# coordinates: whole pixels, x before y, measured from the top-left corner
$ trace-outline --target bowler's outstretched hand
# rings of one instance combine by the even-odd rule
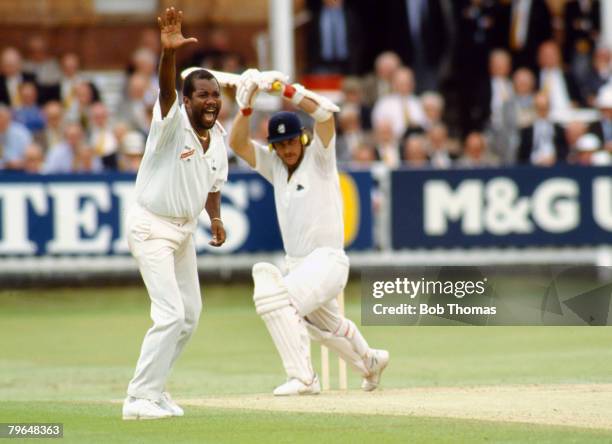
[[[176,11],[174,7],[170,7],[165,10],[157,20],[161,31],[161,43],[163,48],[173,50],[189,43],[195,43],[199,40],[195,38],[186,38],[182,35],[181,26],[183,18],[183,14],[182,11]]]

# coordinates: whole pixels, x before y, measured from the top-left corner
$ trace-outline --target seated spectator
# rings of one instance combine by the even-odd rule
[[[132,62],[134,69],[134,74],[140,74],[146,81],[144,100],[146,106],[153,108],[158,95],[159,82],[157,70],[157,54],[147,48],[139,48],[132,54]]]
[[[432,167],[436,169],[446,169],[452,167],[451,150],[451,143],[448,136],[448,128],[442,123],[436,123],[428,130],[426,138],[426,146],[430,161]]]
[[[599,111],[601,116],[600,120],[593,123],[589,129],[589,131],[595,134],[600,140],[606,151],[612,152],[612,84],[608,84],[600,89],[596,99],[595,104]]]
[[[571,73],[564,69],[562,65],[561,52],[556,42],[552,41],[543,42],[538,51],[538,62],[539,72],[537,78],[538,84],[538,88],[549,95],[550,105],[551,112],[555,115],[562,114],[572,107],[583,103],[578,85]]]
[[[598,91],[609,81],[612,80],[612,51],[606,47],[600,46],[595,51],[592,58],[592,62],[589,70],[586,75],[584,83],[582,85],[582,94],[585,99],[588,106],[595,107],[595,102]]]
[[[99,157],[97,157],[94,149],[89,146],[85,145],[80,145],[75,152],[73,168],[73,173],[98,173],[102,172],[103,168],[100,161]]]
[[[48,49],[48,43],[45,37],[41,35],[32,35],[28,41],[28,51],[27,58],[23,65],[25,71],[33,73],[35,75],[37,83],[42,89],[53,85],[57,85],[60,81],[61,74],[59,65],[57,59],[49,54]]]
[[[571,121],[566,124],[564,128],[565,138],[568,148],[569,153],[576,151],[576,146],[579,139],[588,132],[588,127],[587,123],[580,121]]]
[[[35,143],[30,143],[26,148],[24,155],[24,160],[23,171],[30,174],[39,174],[42,170],[43,165],[44,161],[44,156],[43,151],[41,146]]]
[[[393,131],[393,126],[391,122],[387,120],[382,120],[375,124],[374,133],[376,158],[389,168],[395,168],[399,166],[400,162],[400,157],[398,141]]]
[[[86,145],[83,129],[78,123],[71,123],[65,126],[65,132],[64,140],[58,144],[50,148],[46,156],[42,172],[48,174],[55,174],[72,173],[82,171],[88,167],[93,172],[100,172],[104,168],[99,158],[95,156],[92,149]]]
[[[141,132],[136,131],[132,131],[124,135],[121,146],[121,159],[120,161],[121,171],[126,172],[135,173],[137,172],[143,157],[145,148],[145,139]]]
[[[511,62],[510,54],[503,50],[496,50],[491,55],[491,67],[490,71],[492,76],[490,83],[491,90],[489,119],[486,126],[486,132],[489,139],[490,155],[502,160],[504,164],[514,164],[518,136],[515,110],[513,85],[510,78]]]
[[[64,115],[62,107],[60,103],[56,101],[50,101],[44,106],[43,111],[45,122],[45,129],[35,136],[36,140],[41,146],[44,152],[47,152],[50,147],[58,143],[62,140],[63,136]]]
[[[558,162],[565,162],[568,154],[568,149],[563,129],[559,124],[553,122],[550,117],[550,102],[547,94],[543,92],[537,94],[534,100],[534,104],[537,117],[532,126],[527,127],[521,131],[521,136],[518,157],[518,162],[524,164],[530,164],[540,166],[550,166]]]
[[[585,166],[599,166],[610,165],[612,159],[607,151],[601,149],[601,143],[599,138],[593,134],[588,133],[579,138],[576,144],[575,151],[571,153],[573,162],[578,165]]]
[[[147,90],[148,80],[143,76],[139,74],[133,74],[128,81],[127,95],[119,105],[116,114],[116,118],[129,124],[131,128],[140,131],[146,135],[149,131],[152,115],[152,109],[145,105],[145,97]]]
[[[386,51],[378,55],[375,61],[375,69],[374,73],[368,75],[364,78],[363,87],[364,101],[367,106],[373,106],[378,99],[384,96],[392,93],[392,79],[395,72],[401,65],[400,57],[392,51]]]
[[[486,139],[482,133],[478,132],[470,132],[465,139],[463,149],[463,154],[457,162],[457,166],[463,168],[479,168],[494,167],[498,165],[498,163],[490,154],[488,150],[488,145]]]
[[[471,95],[471,102],[469,99],[469,108],[462,117],[464,131],[481,130],[488,126],[495,128],[502,128],[506,122],[504,119],[508,114],[507,110],[513,96],[512,83],[509,76],[510,76],[512,64],[510,55],[506,50],[497,49],[490,53],[488,66],[489,80],[481,83]]]
[[[355,77],[346,77],[343,81],[342,85],[343,99],[343,107],[350,105],[358,109],[361,127],[365,130],[369,131],[372,128],[371,119],[372,108],[364,103],[363,92],[361,83],[359,79]]]
[[[442,121],[443,114],[444,114],[445,105],[444,98],[439,93],[431,91],[427,91],[422,94],[420,99],[423,111],[424,119],[422,126],[409,126],[406,130],[402,137],[402,141],[414,134],[422,134],[441,123],[446,128]]]
[[[101,159],[104,169],[114,171],[118,170],[118,144],[109,121],[109,113],[107,107],[101,102],[97,102],[91,106],[91,122],[88,140],[88,145],[92,147],[97,157]]]
[[[126,135],[134,130],[130,125],[123,121],[119,120],[114,123],[113,128],[113,134],[116,140],[119,147],[121,147],[123,143],[123,140]]]
[[[24,82],[19,87],[21,102],[19,106],[15,107],[13,112],[14,120],[24,125],[31,133],[36,138],[45,128],[45,120],[44,113],[38,105],[38,94],[36,85],[32,82]]]
[[[66,111],[66,121],[79,123],[88,132],[90,128],[90,115],[92,105],[100,101],[99,93],[93,83],[85,81],[80,81],[75,88],[75,101],[73,101],[71,108]]]
[[[535,119],[534,99],[535,91],[535,77],[529,69],[525,68],[519,68],[513,75],[512,79],[514,92],[513,101],[516,116],[515,119],[517,128],[520,130],[531,125]]]
[[[26,81],[36,82],[34,74],[25,72],[24,73],[21,55],[18,50],[12,47],[6,47],[0,56],[0,102],[13,107],[20,106],[21,100],[19,90],[19,85]]]
[[[441,94],[431,91],[427,91],[422,94],[420,99],[424,115],[424,121],[423,128],[427,130],[438,124],[441,124],[445,109],[445,101]]]
[[[77,85],[86,80],[79,74],[80,64],[79,57],[73,53],[66,53],[61,57],[60,64],[61,69],[59,82],[53,85],[46,87],[44,91],[45,97],[45,101],[59,101],[67,112],[75,108],[77,99]],[[99,99],[99,94],[96,89],[93,95]]]
[[[353,104],[343,107],[338,117],[337,157],[341,161],[346,161],[352,158],[353,151],[363,142],[365,134],[361,126],[359,111]]]
[[[425,137],[419,134],[414,134],[405,139],[403,146],[403,161],[402,165],[406,167],[415,169],[422,168],[427,168],[431,166],[428,158]]]
[[[363,142],[359,145],[358,145],[352,153],[352,156],[350,161],[351,165],[358,168],[361,167],[370,167],[377,160],[376,155],[375,149],[371,146]]]
[[[375,128],[382,120],[391,122],[393,130],[394,137],[398,139],[403,136],[407,129],[411,127],[422,127],[425,123],[425,116],[419,99],[413,94],[414,90],[414,78],[412,72],[409,68],[400,68],[393,74],[393,92],[378,99],[374,107],[372,114],[372,120]]]
[[[24,155],[26,148],[32,141],[31,135],[25,126],[17,122],[11,121],[11,110],[5,105],[0,103],[0,171],[5,170],[21,170],[23,167]]]

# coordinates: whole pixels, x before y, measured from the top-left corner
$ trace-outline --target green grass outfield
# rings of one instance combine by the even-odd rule
[[[120,405],[108,401],[123,398],[137,358],[143,336],[150,323],[148,300],[143,286],[95,289],[0,291],[0,422],[64,422],[64,442],[86,443],[143,442],[305,442],[350,442],[612,442],[612,431],[566,427],[422,417],[271,412],[189,407],[184,418],[156,421],[125,422],[120,419]],[[612,329],[579,327],[364,327],[362,331],[372,346],[389,348],[393,359],[384,376],[383,388],[506,384],[612,382]],[[170,378],[169,389],[177,398],[203,398],[209,395],[267,393],[285,377],[265,327],[252,308],[249,285],[215,286],[204,281],[204,310],[199,328]],[[347,289],[347,312],[358,324],[360,312],[357,283]],[[359,387],[359,379],[351,374],[348,381],[351,389]]]

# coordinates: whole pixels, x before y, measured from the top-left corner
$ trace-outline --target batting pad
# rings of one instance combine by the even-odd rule
[[[299,316],[295,308],[290,305],[289,296],[282,282],[282,276],[279,269],[270,264],[258,263],[253,268],[253,276],[255,287],[253,297],[257,312],[261,317],[267,328],[281,358],[286,373],[289,378],[296,378],[307,384],[311,383],[314,373],[311,363],[310,350],[310,341],[304,322]]]

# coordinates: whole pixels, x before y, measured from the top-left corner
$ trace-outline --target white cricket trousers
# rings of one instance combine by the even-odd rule
[[[325,330],[333,331],[337,328],[342,319],[336,297],[342,292],[348,280],[349,268],[349,261],[344,251],[327,247],[322,247],[316,249],[305,258],[298,258],[286,257],[286,265],[289,272],[284,278],[292,302],[301,317],[306,317],[310,320],[316,320],[312,323]]]
[[[127,218],[128,242],[130,250],[137,262],[151,301],[150,315],[154,325],[146,332],[133,379],[130,381],[127,392],[129,396],[154,400],[158,400],[164,390],[167,379],[174,363],[197,326],[202,306],[193,236],[197,223],[197,219],[163,217],[156,215],[136,204],[130,211]]]

